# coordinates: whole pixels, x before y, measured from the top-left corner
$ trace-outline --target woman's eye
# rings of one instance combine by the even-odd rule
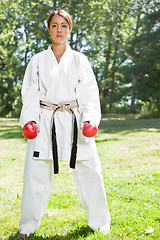
[[[56,27],[56,25],[52,25],[52,27]]]
[[[68,26],[66,25],[62,25],[62,27],[66,28]]]

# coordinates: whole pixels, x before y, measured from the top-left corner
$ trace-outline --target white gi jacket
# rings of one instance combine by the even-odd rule
[[[40,108],[40,100],[58,104],[58,103],[62,102],[75,100],[77,99],[79,107],[74,109],[78,125],[78,129],[77,160],[86,160],[90,158],[93,153],[95,147],[96,147],[94,138],[88,138],[84,137],[80,128],[81,124],[85,121],[91,120],[98,126],[100,121],[101,113],[100,108],[99,93],[97,83],[93,72],[89,62],[84,54],[75,51],[68,45],[65,52],[58,63],[50,45],[47,50],[46,50],[34,55],[28,65],[24,77],[22,88],[22,97],[23,105],[20,118],[20,123],[22,127],[29,121],[36,121],[40,128],[40,132],[34,140],[30,140],[34,146],[34,151],[39,153],[38,159],[53,159],[51,145],[51,122],[53,111]],[[55,121],[59,159],[64,160],[70,160],[72,141],[72,116],[69,112],[65,111],[63,112],[55,112]]]

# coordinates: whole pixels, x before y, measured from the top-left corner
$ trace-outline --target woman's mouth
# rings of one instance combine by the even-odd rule
[[[57,38],[61,38],[63,36],[61,35],[57,35]]]

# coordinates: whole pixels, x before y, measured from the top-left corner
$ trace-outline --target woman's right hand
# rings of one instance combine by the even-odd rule
[[[38,134],[40,132],[40,128],[35,121],[32,121],[31,123],[36,129]]]

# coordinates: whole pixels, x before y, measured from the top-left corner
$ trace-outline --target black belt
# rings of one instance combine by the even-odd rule
[[[77,101],[69,101],[64,103],[56,104],[44,101],[40,101],[40,107],[46,109],[53,110],[52,121],[52,128],[51,135],[52,145],[53,163],[54,169],[54,174],[56,174],[59,172],[58,157],[58,152],[56,134],[56,130],[54,116],[57,111],[68,111],[71,115],[72,113],[73,125],[73,139],[71,152],[70,163],[70,168],[71,168],[75,169],[77,152],[77,146],[78,130],[76,117],[74,113],[73,108],[78,107],[78,105]]]

